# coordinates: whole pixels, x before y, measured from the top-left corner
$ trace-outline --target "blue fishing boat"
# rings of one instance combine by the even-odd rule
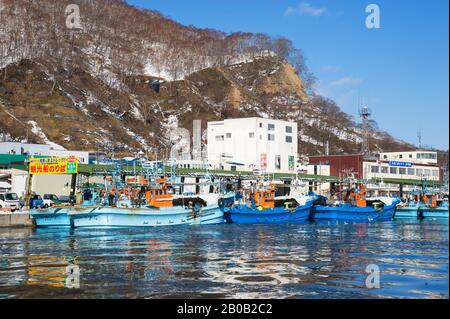
[[[219,206],[219,201],[220,195],[214,193],[201,195],[179,196],[173,196],[170,186],[162,179],[157,186],[151,188],[140,194],[145,194],[145,200],[140,199],[137,203],[126,196],[119,198],[112,206],[110,202],[108,205],[94,207],[80,211],[70,211],[69,214],[74,228],[105,228],[128,227],[147,227],[200,224],[216,224],[225,222],[223,208]]]
[[[423,201],[420,205],[419,210],[419,216],[423,218],[449,218],[449,206],[447,200],[437,199],[436,194],[423,194]]]
[[[169,226],[179,225],[216,224],[225,222],[223,213],[217,205],[212,205],[207,207],[203,207],[200,211],[191,210],[181,207],[163,208],[159,209],[149,208],[127,208],[99,207],[95,208],[88,212],[78,213],[70,213],[73,223],[74,228],[106,228],[129,227]]]
[[[354,222],[369,222],[389,220],[393,218],[396,209],[396,205],[401,201],[396,198],[385,197],[367,198],[364,190],[348,191],[342,202],[336,202],[329,205],[315,205],[311,211],[311,218],[315,220],[340,220]]]
[[[36,227],[73,227],[69,212],[72,212],[72,214],[80,213],[88,211],[97,205],[92,198],[90,189],[85,189],[83,193],[83,201],[81,205],[77,206],[68,206],[54,205],[50,207],[34,207],[37,205],[32,205],[33,208],[29,209],[29,214],[33,217]]]
[[[396,210],[395,214],[395,218],[418,218],[419,216],[419,209],[420,205],[419,202],[415,201],[411,201],[407,203],[402,203],[398,204]]]
[[[225,218],[228,223],[247,224],[275,224],[306,222],[309,219],[310,211],[313,204],[314,198],[306,197],[301,198],[288,196],[275,197],[275,191],[272,187],[265,190],[258,190],[247,194],[236,201],[225,213]]]

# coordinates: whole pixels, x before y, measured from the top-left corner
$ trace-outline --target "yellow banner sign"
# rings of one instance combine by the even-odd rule
[[[30,158],[29,163],[29,174],[76,174],[78,171],[78,158],[75,156],[70,156],[68,157],[54,157]]]

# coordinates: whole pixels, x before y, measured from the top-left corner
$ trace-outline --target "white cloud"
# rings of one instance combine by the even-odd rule
[[[288,7],[284,13],[285,16],[296,15],[296,14],[301,15],[308,15],[316,17],[320,16],[326,13],[329,10],[325,7],[315,7],[309,3],[305,2],[301,2],[298,6],[292,7]]]
[[[349,76],[345,77],[343,77],[334,81],[333,81],[328,85],[331,87],[353,86],[361,84],[363,82],[362,79]]]

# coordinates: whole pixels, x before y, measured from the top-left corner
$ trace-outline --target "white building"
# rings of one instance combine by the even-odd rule
[[[363,172],[364,179],[404,179],[419,180],[440,181],[440,169],[437,165],[418,164],[410,162],[394,161],[363,161]]]
[[[0,142],[0,154],[19,154],[17,155],[26,154],[32,156],[53,156],[58,157],[77,156],[79,163],[84,164],[89,164],[89,152],[82,151],[78,151],[66,150],[63,148],[58,148],[54,146],[45,144],[32,144],[16,142]]]
[[[309,175],[330,176],[330,165],[328,164],[308,164],[306,173]],[[331,184],[328,182],[311,182],[310,185],[312,191],[320,195],[330,196],[328,195],[330,195]]]
[[[246,171],[257,169],[269,172],[294,172],[297,161],[298,146],[297,135],[297,123],[285,121],[260,118],[255,118],[227,119],[223,121],[208,122],[207,135],[207,151],[208,163],[213,169],[248,170]]]
[[[384,152],[379,154],[381,160],[401,161],[414,163],[417,164],[431,164],[438,165],[437,158],[437,152],[429,151],[407,151],[405,152]]]
[[[437,152],[427,151],[408,151],[404,152],[390,152],[380,153],[379,156],[380,160],[376,161],[363,161],[363,175],[365,179],[378,178],[383,178],[406,179],[419,180],[423,179],[431,181],[438,181],[442,179],[437,159]]]

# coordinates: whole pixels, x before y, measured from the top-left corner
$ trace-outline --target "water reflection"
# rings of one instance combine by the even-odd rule
[[[369,224],[245,225],[222,225],[141,229],[91,230],[38,229],[34,231],[26,230],[0,230],[0,295],[19,297],[135,298],[158,297],[284,298],[377,298],[382,297],[448,298],[448,222],[398,220],[391,222]],[[370,264],[379,265],[381,272],[381,289],[369,289],[365,288],[366,268]],[[80,289],[72,289],[62,295],[58,293],[66,288],[67,265],[77,265],[80,270]]]

